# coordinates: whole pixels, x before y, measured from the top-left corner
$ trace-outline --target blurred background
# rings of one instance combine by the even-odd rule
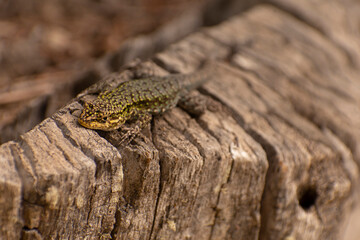
[[[68,0],[0,0],[0,144],[13,139],[31,128],[63,106],[81,91],[111,72],[118,71],[120,67],[136,58],[144,59],[163,49],[173,42],[202,27],[218,23],[225,19],[250,7],[258,1],[210,0]]]

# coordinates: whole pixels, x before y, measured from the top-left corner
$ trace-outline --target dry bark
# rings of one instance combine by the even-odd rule
[[[12,239],[157,239],[339,239],[339,226],[348,214],[354,199],[353,190],[358,180],[360,113],[359,107],[360,93],[359,72],[350,64],[346,51],[324,34],[275,7],[260,5],[222,24],[191,35],[156,56],[154,62],[167,71],[192,72],[203,59],[216,58],[218,62],[213,81],[206,83],[198,92],[207,99],[207,111],[198,116],[176,108],[154,119],[151,125],[128,146],[118,146],[111,135],[83,128],[76,123],[82,107],[77,99],[15,141],[11,141],[0,146],[0,191],[0,237]],[[126,78],[125,74],[111,77],[109,86]]]

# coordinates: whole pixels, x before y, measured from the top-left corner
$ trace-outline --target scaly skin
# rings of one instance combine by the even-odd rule
[[[121,84],[115,89],[101,93],[95,101],[85,103],[84,108],[78,120],[81,125],[87,128],[109,131],[121,128],[126,121],[131,120],[137,120],[136,126],[137,130],[129,132],[134,133],[139,132],[151,119],[151,114],[158,114],[175,107],[179,100],[191,90],[200,86],[204,82],[211,78],[209,73],[212,69],[208,66],[195,73],[185,75],[177,74],[164,77],[153,77],[142,79],[131,80]]]

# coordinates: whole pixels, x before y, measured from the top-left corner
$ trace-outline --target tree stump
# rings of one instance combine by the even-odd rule
[[[201,87],[198,91],[207,101],[207,110],[198,117],[178,107],[160,116],[154,117],[151,125],[129,145],[120,146],[106,133],[83,128],[76,122],[82,108],[78,98],[15,141],[8,142],[0,146],[0,203],[0,235],[3,239],[244,239],[339,239],[339,228],[348,214],[354,199],[354,189],[358,181],[360,129],[360,91],[359,72],[350,61],[345,49],[319,31],[274,6],[260,5],[221,24],[193,34],[155,56],[149,65],[161,72],[194,72],[202,59],[216,58],[217,69],[213,80]],[[113,86],[128,76],[119,72],[100,84]]]

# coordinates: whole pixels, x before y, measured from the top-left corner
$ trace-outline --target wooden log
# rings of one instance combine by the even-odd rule
[[[0,145],[0,190],[0,233],[3,238],[18,239],[161,239],[339,239],[339,228],[348,214],[354,199],[353,190],[358,181],[359,116],[359,72],[349,64],[346,54],[324,35],[275,7],[261,5],[224,23],[191,35],[159,54],[148,64],[155,69],[161,68],[163,75],[166,71],[189,72],[195,71],[200,62],[208,58],[218,59],[214,79],[198,90],[207,103],[207,110],[201,115],[194,115],[181,108],[176,108],[160,116],[154,117],[151,125],[129,145],[119,147],[110,134],[83,128],[76,123],[82,107],[78,98],[17,140]],[[127,73],[111,76],[107,85],[112,86],[127,77]],[[103,87],[105,82],[97,84]]]

